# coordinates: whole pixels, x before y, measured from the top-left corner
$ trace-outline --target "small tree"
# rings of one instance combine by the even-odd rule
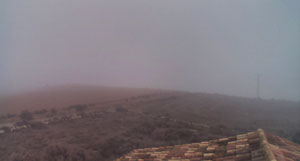
[[[29,121],[33,119],[33,114],[30,112],[26,110],[25,110],[21,112],[20,117],[23,121]]]

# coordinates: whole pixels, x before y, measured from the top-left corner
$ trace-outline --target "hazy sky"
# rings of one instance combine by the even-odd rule
[[[300,100],[300,0],[294,0],[203,0],[109,0],[103,1],[97,0],[0,0],[0,89],[2,94],[6,92],[42,87],[48,85],[68,84],[72,83],[119,86],[150,87],[205,92],[254,97],[256,93],[256,74],[261,73],[261,94],[263,98],[276,98]]]

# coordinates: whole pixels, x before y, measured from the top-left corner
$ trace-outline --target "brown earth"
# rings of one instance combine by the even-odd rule
[[[300,108],[299,103],[285,101],[253,99],[227,96],[215,94],[208,94],[168,91],[162,91],[148,90],[152,92],[145,93],[143,92],[119,96],[115,99],[97,101],[96,97],[90,102],[75,102],[83,104],[92,104],[82,113],[99,113],[95,116],[90,116],[75,120],[61,121],[44,126],[24,129],[14,132],[6,133],[0,135],[0,160],[11,161],[19,160],[24,161],[36,161],[40,160],[51,161],[58,161],[62,160],[71,161],[89,161],[112,160],[128,152],[133,149],[140,148],[197,142],[236,135],[262,128],[268,133],[274,134],[295,141],[299,140],[300,132]],[[59,109],[57,114],[50,114],[55,116],[64,113],[71,113],[72,109],[66,107]],[[33,113],[34,118],[49,117],[50,110],[44,114]],[[15,120],[19,119],[17,115]]]
[[[34,110],[56,108],[61,108],[76,104],[92,104],[121,99],[122,99],[138,95],[150,93],[157,90],[149,89],[127,88],[108,87],[92,86],[72,85],[67,86],[62,86],[52,87],[40,89],[26,93],[4,97],[0,97],[0,115],[11,113],[17,113],[25,109]]]

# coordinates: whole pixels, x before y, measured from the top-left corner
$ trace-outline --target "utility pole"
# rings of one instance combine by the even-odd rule
[[[257,98],[260,98],[260,74],[257,74],[257,86],[256,90]]]

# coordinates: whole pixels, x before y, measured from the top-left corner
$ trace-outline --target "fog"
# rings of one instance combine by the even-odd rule
[[[109,0],[105,1],[95,0],[50,0],[46,1],[36,0],[1,0],[0,8],[0,93],[5,94],[48,86],[68,84],[78,84],[156,88],[215,93],[249,97],[256,97],[256,75],[261,74],[260,83],[261,98],[272,98],[294,100],[299,101],[300,95],[300,1],[296,0],[283,1],[271,0],[259,0],[243,1],[191,0],[187,1],[179,0],[150,1],[140,0]]]

